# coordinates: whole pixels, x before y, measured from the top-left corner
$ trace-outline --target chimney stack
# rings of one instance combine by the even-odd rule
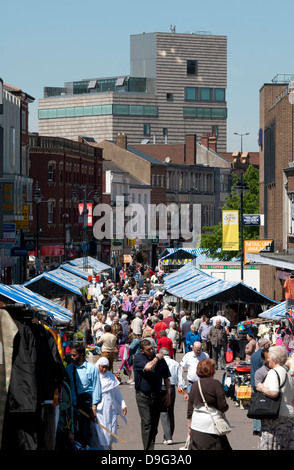
[[[124,133],[118,133],[116,139],[116,144],[119,148],[120,147],[124,149],[127,149],[127,135]]]

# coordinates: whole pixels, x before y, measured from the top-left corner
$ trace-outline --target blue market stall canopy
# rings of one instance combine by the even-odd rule
[[[89,256],[84,260],[83,256],[82,258],[77,258],[68,262],[69,264],[77,267],[82,268],[86,265],[88,267],[93,268],[94,273],[98,274],[113,269],[109,266]]]
[[[25,283],[24,285],[31,290],[42,295],[55,295],[74,294],[81,297],[81,290],[89,285],[89,282],[79,277],[66,272],[66,271],[60,269],[56,269],[56,270],[45,272]]]
[[[284,301],[273,307],[263,312],[258,315],[259,317],[271,320],[278,320],[286,318],[286,301]]]
[[[277,302],[272,300],[246,285],[240,282],[225,281],[214,277],[207,274],[195,267],[190,264],[182,268],[177,272],[167,276],[164,280],[164,288],[169,294],[191,302],[217,301],[222,302],[236,302],[262,304],[276,304]]]
[[[34,293],[28,289],[23,286],[17,285],[9,286],[0,284],[0,297],[11,301],[15,304],[24,304],[27,309],[34,307],[41,315],[44,311],[47,316],[51,318],[53,324],[60,325],[64,325],[70,322],[72,317],[72,313],[67,309],[47,299],[40,295]],[[7,300],[4,301],[7,303]]]
[[[89,273],[84,271],[81,269],[77,267],[72,265],[68,262],[65,262],[59,266],[59,269],[63,270],[74,275],[79,277],[85,280],[88,280],[89,276]]]

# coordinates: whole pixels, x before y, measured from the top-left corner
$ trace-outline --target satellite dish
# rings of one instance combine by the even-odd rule
[[[170,157],[166,157],[165,160],[166,163],[170,163],[171,162],[171,158]]]

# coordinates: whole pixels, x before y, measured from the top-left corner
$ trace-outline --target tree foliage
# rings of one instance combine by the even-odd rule
[[[235,251],[222,251],[222,221],[218,225],[207,227],[203,227],[201,238],[201,246],[204,250],[205,255],[213,259],[218,259],[222,261],[228,261],[239,256],[241,252]],[[243,182],[247,185],[248,189],[247,193],[243,195],[243,214],[259,214],[259,171],[251,165],[250,165],[243,176]],[[234,188],[239,180],[236,174],[232,174],[233,179],[232,184],[231,197],[227,197],[225,200],[225,205],[220,208],[222,210],[240,210],[240,196],[235,192]],[[259,226],[245,226],[243,229],[243,240],[259,239]]]

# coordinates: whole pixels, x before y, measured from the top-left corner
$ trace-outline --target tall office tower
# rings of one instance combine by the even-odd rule
[[[217,140],[217,151],[226,152],[227,127],[227,106],[226,99],[227,77],[227,37],[208,34],[178,34],[174,30],[168,33],[145,33],[130,36],[130,75],[104,78],[87,79],[65,83],[61,88],[44,87],[44,99],[39,100],[39,131],[41,135],[66,137],[75,140],[80,136],[89,136],[99,141],[103,139],[114,140],[119,132],[127,135],[129,144],[134,145],[143,142],[176,144],[185,142],[185,134],[195,134],[200,136],[204,133],[216,134]]]

